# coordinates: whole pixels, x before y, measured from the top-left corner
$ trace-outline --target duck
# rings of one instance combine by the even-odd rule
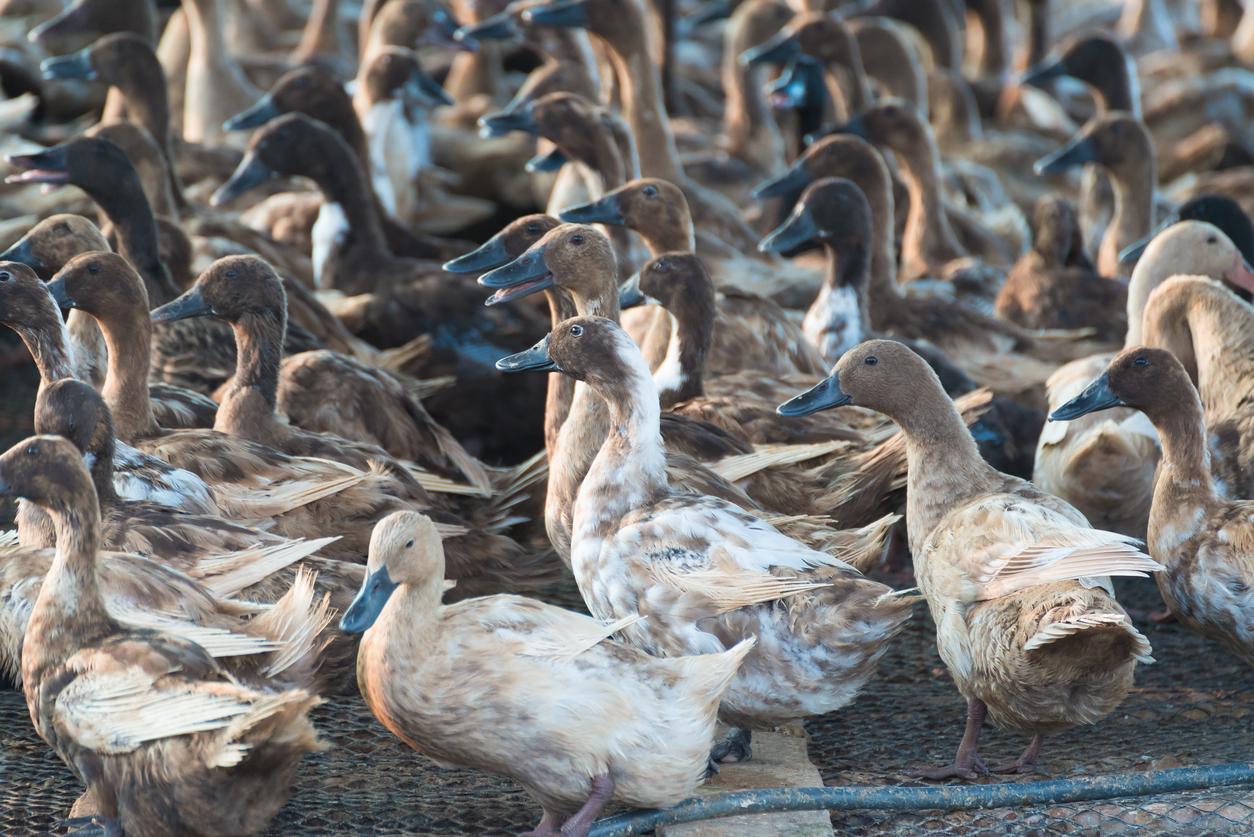
[[[1037,201],[1033,214],[1035,233],[1032,249],[1018,260],[1010,272],[994,304],[994,311],[999,318],[1033,329],[1095,329],[1097,339],[1115,343],[1126,330],[1126,284],[1120,280],[1107,280],[1098,274],[1086,252],[1076,211],[1069,201],[1058,195],[1047,195]]]
[[[1021,758],[999,770],[1030,773],[1037,761],[1043,735],[1097,721],[1113,712],[1131,689],[1136,664],[1151,662],[1151,646],[1116,600],[1105,575],[1143,577],[1163,569],[1126,536],[1094,529],[1077,509],[1024,480],[1001,473],[984,462],[969,431],[928,365],[907,347],[893,340],[868,340],[846,353],[823,382],[778,407],[785,416],[850,405],[878,410],[893,419],[905,433],[908,461],[907,530],[916,579],[937,626],[937,648],[968,707],[963,741],[949,765],[912,771],[925,779],[973,778],[986,770],[979,756],[980,730],[987,718],[999,727],[1033,736]]]
[[[716,301],[714,341],[706,361],[711,374],[718,374],[749,369],[771,375],[819,374],[823,367],[822,359],[780,305],[772,300],[740,289],[735,279],[728,276]],[[670,253],[696,253],[696,234],[687,200],[682,190],[674,184],[657,178],[638,178],[608,192],[597,201],[564,209],[559,215],[560,220],[570,223],[622,225],[638,234],[643,240],[654,258]],[[733,273],[737,265],[733,260],[717,264],[719,275]],[[650,365],[655,368],[665,360],[650,356]],[[659,340],[662,347],[671,341]]]
[[[1248,381],[1254,372],[1254,349],[1249,330],[1254,323],[1254,307],[1231,292],[1225,283],[1205,276],[1175,276],[1157,287],[1145,304],[1141,339],[1146,346],[1167,349],[1184,364],[1197,386],[1204,408],[1211,467],[1216,488],[1224,496],[1235,498],[1254,498],[1254,411],[1247,402]],[[1241,258],[1240,267],[1234,266],[1224,276],[1248,291],[1254,291],[1254,275]],[[1212,235],[1223,235],[1212,227]]]
[[[224,23],[225,0],[183,0],[181,7],[187,21],[188,43],[183,98],[182,133],[185,140],[191,143],[231,145],[232,135],[222,129],[225,121],[257,100],[261,93],[240,67],[226,38]]]
[[[102,594],[99,567],[99,519],[90,475],[73,445],[61,437],[31,437],[0,456],[0,487],[7,496],[20,496],[43,507],[53,519],[58,541],[56,556],[34,605],[22,651],[22,683],[35,729],[95,797],[106,828],[140,836],[170,833],[249,833],[261,830],[285,803],[302,756],[325,748],[307,715],[320,701],[309,689],[286,687],[279,682],[244,684],[229,675],[208,648],[173,634],[130,627],[110,613]],[[115,697],[102,706],[102,694]]]
[[[535,833],[585,835],[607,804],[664,809],[694,794],[706,774],[720,700],[755,643],[751,637],[720,651],[660,659],[612,637],[638,618],[634,616],[608,623],[520,596],[495,595],[443,605],[444,561],[439,536],[431,520],[416,512],[397,512],[380,521],[372,534],[368,576],[357,599],[341,621],[342,630],[362,634],[357,675],[366,704],[382,725],[412,748],[442,764],[477,768],[518,781],[544,812]],[[463,718],[464,729],[449,726],[449,712]]]
[[[1140,410],[1152,421],[1162,442],[1162,464],[1156,480],[1147,536],[1148,553],[1166,569],[1154,577],[1171,613],[1186,627],[1215,640],[1247,662],[1254,665],[1254,625],[1250,621],[1249,593],[1254,576],[1249,549],[1244,546],[1254,534],[1254,502],[1227,498],[1214,479],[1201,398],[1182,362],[1168,349],[1132,346],[1119,353],[1101,374],[1078,395],[1051,414],[1051,420],[1064,421],[1117,406]]]
[[[397,460],[378,447],[348,440],[330,433],[316,433],[287,424],[275,411],[278,371],[278,352],[285,323],[285,302],[282,286],[272,268],[257,257],[239,256],[218,260],[182,296],[151,312],[153,321],[213,315],[230,323],[236,334],[240,364],[230,387],[224,393],[214,430],[218,433],[262,445],[290,456],[326,460],[374,475],[369,490],[361,490],[359,508],[341,507],[336,517],[342,532],[327,526],[353,545],[336,550],[362,559],[362,541],[368,542],[370,525],[390,511],[408,507],[430,510],[457,535],[451,546],[466,591],[483,584],[511,584],[515,590],[549,583],[555,567],[544,554],[530,554],[500,530],[509,521],[499,519],[504,512],[485,502],[461,507],[472,516],[463,519],[457,512],[458,506],[428,494],[408,463]],[[348,496],[337,495],[342,503]]]
[[[767,727],[838,709],[854,699],[892,639],[909,618],[913,600],[869,579],[839,557],[814,551],[726,501],[673,490],[668,483],[658,427],[660,412],[657,391],[639,349],[612,319],[582,315],[566,321],[533,348],[501,360],[502,367],[517,371],[555,370],[574,376],[605,400],[612,429],[579,489],[573,516],[572,569],[589,611],[599,619],[619,619],[628,601],[643,619],[623,629],[624,640],[657,657],[717,652],[753,636],[770,654],[751,651],[721,702],[720,718],[740,730]],[[748,758],[752,734],[741,734],[733,752],[719,754],[732,759]],[[846,650],[838,658],[825,650],[834,644]],[[846,614],[860,614],[855,627]]]
[[[1050,423],[1040,432],[1032,475],[1034,484],[1074,505],[1096,526],[1143,539],[1151,507],[1159,444],[1155,431],[1134,411],[1114,411],[1065,423]],[[1158,235],[1137,263],[1128,286],[1126,348],[1143,342],[1143,320],[1146,304],[1155,289],[1176,274],[1196,274],[1226,277],[1233,283],[1244,281],[1244,260],[1231,242],[1217,229],[1200,221],[1179,222]],[[1114,352],[1102,352],[1061,365],[1046,382],[1046,394],[1051,412],[1074,397],[1107,366]]]
[[[1209,223],[1225,234],[1241,252],[1247,262],[1254,263],[1254,224],[1238,202],[1231,197],[1221,194],[1201,194],[1187,200],[1162,219],[1159,224],[1151,234],[1126,248],[1119,255],[1121,264],[1133,266],[1145,251],[1152,239],[1168,227],[1180,221],[1194,220]]]

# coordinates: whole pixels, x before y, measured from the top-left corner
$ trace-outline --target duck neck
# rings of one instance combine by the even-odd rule
[[[159,429],[151,408],[148,378],[152,325],[147,311],[133,310],[123,316],[98,319],[107,349],[108,367],[101,395],[113,415],[117,435],[125,441],[154,435]]]
[[[932,266],[947,262],[965,255],[950,225],[942,204],[940,188],[940,162],[939,153],[929,128],[924,126],[921,134],[922,140],[899,156],[903,164],[902,173],[910,197],[910,205],[902,241],[903,278],[915,278],[928,272]]]
[[[652,376],[663,406],[669,408],[675,404],[704,395],[704,369],[713,338],[715,323],[715,299],[712,286],[707,299],[687,299],[670,308],[671,334],[666,355]]]
[[[548,375],[545,412],[544,433],[546,451],[550,462],[553,458],[560,430],[570,414],[575,382],[570,376],[561,373],[553,372]],[[576,316],[576,308],[568,293],[561,288],[550,288],[545,293],[550,308],[551,330],[567,319]]]
[[[1124,248],[1148,236],[1153,227],[1154,188],[1157,176],[1153,155],[1149,154],[1142,165],[1132,167],[1117,173],[1111,172],[1111,181],[1114,194],[1114,218],[1103,238],[1099,252],[1098,269],[1102,276],[1118,276],[1121,271],[1118,254]]]
[[[323,162],[316,180],[327,201],[339,205],[348,224],[346,250],[368,251],[376,257],[380,253],[391,254],[383,231],[381,211],[361,163],[348,150],[337,144],[321,150]]]
[[[897,282],[897,267],[895,238],[894,205],[891,183],[885,169],[885,180],[875,189],[876,197],[868,200],[871,211],[871,246],[866,295],[867,299],[868,327],[882,331],[885,323],[891,320],[902,297]]]
[[[237,369],[220,403],[215,422],[214,430],[267,444],[279,443],[285,435],[285,428],[275,414],[278,381],[286,319],[285,311],[279,310],[248,313],[231,324],[235,334],[237,353]]]
[[[1027,36],[1026,35],[1027,51],[1025,67],[1033,67],[1046,59],[1053,45],[1050,26],[1051,0],[1039,0],[1028,3]]]
[[[164,73],[155,53],[145,52],[137,56],[137,61],[126,63],[119,73],[108,81],[120,90],[126,105],[128,117],[148,131],[161,150],[165,163],[164,175],[170,191],[170,196],[176,209],[185,210],[188,206],[177,171],[170,128],[170,111]]]
[[[869,304],[866,292],[870,260],[867,241],[852,238],[840,244],[839,250],[829,241],[823,241],[827,259],[827,275],[818,295],[807,311],[803,321],[803,332],[809,342],[817,347],[824,358],[833,364],[846,351],[863,340],[870,321]]]
[[[314,0],[308,21],[302,32],[302,36],[295,54],[305,61],[311,60],[321,55],[335,56],[340,48],[337,28],[339,0]]]
[[[651,257],[655,258],[663,254],[672,252],[693,253],[696,248],[695,228],[690,214],[683,211],[677,223],[652,224],[646,229],[634,229],[643,239]]]
[[[1188,380],[1182,377],[1170,398],[1163,397],[1145,412],[1158,431],[1162,447],[1162,456],[1156,480],[1153,508],[1168,510],[1173,518],[1193,509],[1207,507],[1218,500],[1212,477],[1210,455],[1206,442],[1206,429],[1202,405],[1197,392]],[[1168,549],[1157,559],[1170,558],[1174,550]]]
[[[156,307],[173,299],[179,292],[160,256],[158,230],[155,215],[136,174],[133,170],[119,178],[118,188],[102,191],[93,189],[89,194],[101,208],[115,229],[118,242],[118,251],[138,272],[144,280],[150,304]]]
[[[1000,0],[980,4],[977,17],[980,26],[982,46],[979,65],[979,73],[981,77],[992,79],[1001,79],[1009,69],[1009,63],[1006,52],[1006,35],[1002,4]]]
[[[720,75],[726,103],[723,118],[723,138],[727,152],[733,156],[747,161],[761,170],[769,173],[785,166],[785,145],[773,115],[762,92],[766,81],[766,71],[759,66],[742,64],[739,57],[744,51],[758,45],[764,38],[754,40],[760,27],[750,26],[747,21],[737,26],[737,15],[733,15],[733,19],[726,32]]]
[[[1217,419],[1241,416],[1247,409],[1252,396],[1246,387],[1232,385],[1237,382],[1254,380],[1254,313],[1248,304],[1228,299],[1228,292],[1216,290],[1217,299],[1204,296],[1189,303],[1183,321],[1168,338],[1167,348],[1193,370],[1206,416]],[[1170,345],[1178,341],[1188,341],[1185,346]]]
[[[95,450],[89,452],[90,459],[89,468],[101,510],[111,507],[117,503],[118,497],[113,481],[115,445],[115,441],[112,435]]]
[[[11,326],[23,341],[32,357],[40,374],[41,386],[53,383],[58,380],[75,377],[75,370],[70,348],[71,344],[67,327],[49,296],[49,311],[44,319],[46,326],[35,326],[28,324],[16,324]]]
[[[27,627],[28,635],[39,638],[39,642],[26,642],[22,654],[23,681],[28,697],[40,687],[45,672],[64,663],[75,652],[115,632],[117,626],[107,612],[100,591],[96,565],[100,539],[100,520],[95,492],[87,485],[81,490],[45,507],[54,527],[56,538],[55,558],[43,581]]]
[[[613,41],[607,41],[620,93],[622,112],[636,140],[640,158],[642,176],[663,178],[676,183],[682,182],[682,170],[674,138],[664,107],[660,74],[649,49],[645,11],[639,0],[629,0],[622,8],[630,19]]]

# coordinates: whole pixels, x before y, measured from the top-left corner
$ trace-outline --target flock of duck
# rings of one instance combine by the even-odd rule
[[[1254,663],[1254,224],[1254,141],[1247,116],[1254,104],[1254,12],[1227,1],[1011,2],[710,0],[690,8],[633,0],[364,0],[181,0],[6,0],[0,68],[9,185],[1,195],[0,321],[23,342],[40,376],[31,436],[0,455],[0,494],[18,499],[15,530],[0,548],[0,666],[24,692],[35,729],[86,787],[69,822],[115,835],[243,835],[263,830],[287,799],[303,755],[326,747],[309,715],[323,695],[358,690],[385,728],[430,759],[514,778],[542,807],[536,834],[584,835],[607,804],[664,808],[689,796],[720,763],[751,758],[752,733],[839,710],[856,699],[922,597],[931,611],[940,655],[969,709],[953,762],[914,773],[929,780],[1034,770],[1044,737],[1113,713],[1153,650],[1117,600],[1112,576],[1154,577],[1171,618]],[[1031,739],[1015,763],[986,767],[978,752],[984,721]],[[908,555],[917,588],[893,589],[867,575]],[[586,615],[537,600],[574,577]]]

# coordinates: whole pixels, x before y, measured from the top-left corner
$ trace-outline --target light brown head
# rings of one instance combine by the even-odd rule
[[[788,416],[803,416],[825,409],[848,405],[864,407],[884,414],[900,423],[902,418],[913,414],[922,405],[948,399],[934,371],[922,358],[903,344],[895,341],[878,339],[866,341],[845,352],[835,366],[830,376],[810,390],[779,406],[778,413]]]
[[[505,264],[519,257],[551,230],[561,223],[548,214],[536,213],[518,218],[508,224],[482,245],[469,253],[445,263],[444,270],[455,273],[470,273],[490,270]]]
[[[212,316],[234,324],[247,319],[286,322],[286,296],[280,279],[272,267],[264,260],[256,256],[240,255],[218,259],[198,277],[190,289],[178,298],[152,312],[153,322],[165,322],[200,316]]]
[[[882,148],[886,148],[909,159],[917,159],[921,152],[934,143],[930,128],[914,106],[903,100],[889,99],[875,105],[849,120],[842,128],[843,132],[859,136]]]
[[[13,262],[0,262],[0,323],[25,336],[33,334],[56,334],[64,327],[57,306],[44,282],[26,265]]]
[[[1047,194],[1038,199],[1034,207],[1033,218],[1034,238],[1033,248],[1047,267],[1059,268],[1079,264],[1092,267],[1084,251],[1082,234],[1076,212],[1070,202],[1059,194]]]
[[[40,221],[19,240],[0,256],[0,261],[18,262],[31,267],[42,279],[49,279],[73,257],[84,252],[109,250],[109,245],[99,228],[90,220],[80,215],[68,214],[57,214]]]
[[[94,507],[96,496],[91,479],[81,455],[76,447],[67,439],[57,436],[33,436],[18,443],[0,456],[0,496],[19,497],[46,509],[57,511],[79,508],[89,500]]]
[[[374,103],[396,99],[400,99],[415,103],[425,108],[452,104],[452,100],[447,93],[423,68],[416,53],[412,50],[393,46],[378,49],[372,54],[358,79],[368,102]]]
[[[617,264],[613,248],[608,238],[594,227],[574,224],[562,224],[546,234],[519,257],[505,265],[482,275],[478,281],[484,286],[497,289],[487,304],[495,304],[529,295],[551,287],[561,288],[569,292],[581,306],[593,301],[612,305],[612,311],[617,315]]]
[[[412,587],[428,587],[437,600],[440,588],[434,585],[443,582],[445,563],[443,547],[434,523],[427,516],[415,511],[397,511],[383,518],[374,527],[370,542],[366,576],[361,589],[341,620],[340,629],[351,634],[361,633],[372,627],[397,588],[402,584]]]
[[[149,299],[142,278],[121,256],[107,251],[80,254],[69,261],[49,282],[48,289],[59,307],[82,310],[105,323],[130,323],[137,319],[147,321]]]
[[[669,181],[658,178],[640,178],[631,181],[607,193],[598,200],[564,210],[559,216],[566,222],[590,224],[596,223],[620,225],[630,228],[648,240],[674,239],[676,230],[691,230],[693,222],[687,198],[679,187]]]
[[[1143,411],[1159,426],[1173,417],[1185,416],[1200,423],[1202,410],[1199,396],[1184,366],[1169,350],[1136,346],[1124,350],[1111,361],[1104,372],[1079,394],[1055,410],[1050,416],[1051,421],[1072,420],[1088,414],[1116,407],[1129,407]]]
[[[1037,161],[1035,168],[1039,175],[1053,175],[1090,163],[1100,165],[1116,176],[1132,178],[1153,164],[1155,151],[1151,137],[1142,122],[1129,114],[1117,112],[1094,117],[1061,149]]]

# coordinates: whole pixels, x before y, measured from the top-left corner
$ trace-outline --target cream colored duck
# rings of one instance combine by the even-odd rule
[[[187,19],[189,42],[187,57],[182,133],[187,142],[221,145],[240,141],[223,130],[224,121],[256,102],[261,93],[247,77],[238,63],[226,38],[224,26],[224,0],[183,0],[182,7]]]
[[[589,611],[602,620],[638,615],[646,618],[622,629],[625,640],[644,651],[661,656],[719,652],[755,636],[762,651],[751,651],[723,698],[719,717],[741,728],[771,726],[839,709],[853,699],[871,675],[878,660],[910,614],[912,601],[867,578],[841,559],[809,549],[763,521],[719,499],[674,491],[668,483],[660,437],[658,395],[643,357],[627,335],[612,320],[585,315],[566,321],[532,349],[499,361],[503,367],[517,371],[557,369],[576,378],[607,402],[609,432],[578,494],[573,516],[572,568]],[[731,758],[746,758],[749,740],[744,735],[739,752],[719,753]]]
[[[1070,422],[1047,424],[1038,441],[1032,480],[1043,489],[1075,505],[1094,525],[1143,538],[1150,510],[1159,441],[1151,428],[1133,411],[1115,411]],[[1155,238],[1137,264],[1128,287],[1126,347],[1144,342],[1142,324],[1146,303],[1154,289],[1176,274],[1197,274],[1224,277],[1234,283],[1250,283],[1242,255],[1216,227],[1191,220],[1174,225]],[[1047,397],[1051,411],[1075,396],[1108,365],[1110,354],[1098,354],[1061,366],[1047,381]]]
[[[906,437],[909,472],[907,524],[916,577],[937,625],[937,647],[968,707],[966,733],[950,766],[916,771],[925,778],[974,777],[985,769],[979,757],[980,730],[986,717],[1001,727],[1032,735],[1032,742],[1021,758],[1004,769],[1024,773],[1035,765],[1042,736],[1077,725],[1092,724],[1116,709],[1131,688],[1136,663],[1150,661],[1150,645],[1116,601],[1104,575],[1143,576],[1162,569],[1125,536],[1093,529],[1075,508],[1020,479],[1000,473],[985,463],[958,413],[924,361],[900,343],[873,339],[844,354],[829,378],[779,408],[784,415],[802,415],[826,408],[851,404],[881,411],[901,425]]]
[[[22,652],[22,682],[35,728],[94,795],[106,827],[140,837],[170,833],[250,833],[262,829],[286,801],[301,755],[323,748],[307,715],[319,700],[306,689],[285,687],[278,682],[244,685],[227,674],[207,648],[172,634],[132,628],[109,613],[102,592],[98,565],[99,523],[90,476],[72,444],[58,437],[32,437],[0,456],[0,487],[7,496],[19,495],[44,507],[55,521],[58,544],[56,557],[34,606]]]
[[[434,525],[421,514],[396,512],[378,523],[372,536],[367,578],[356,601],[340,622],[343,630],[363,634],[358,659],[358,681],[365,701],[380,722],[411,747],[443,765],[482,769],[518,781],[544,810],[535,835],[584,835],[605,806],[614,802],[642,808],[666,808],[693,794],[706,773],[719,702],[755,641],[750,637],[725,651],[662,660],[609,638],[637,619],[631,616],[608,624],[530,599],[504,595],[474,598],[447,607],[440,602],[446,587],[442,546]]]
[[[1135,346],[1120,353],[1082,393],[1053,412],[1051,420],[1065,420],[1118,406],[1142,410],[1153,423],[1162,441],[1162,463],[1156,482],[1147,538],[1149,552],[1166,570],[1155,577],[1171,612],[1186,626],[1220,642],[1254,665],[1254,601],[1250,601],[1254,580],[1254,501],[1227,499],[1214,478],[1201,399],[1182,363],[1169,351]],[[1165,296],[1173,283],[1199,280],[1173,280],[1161,289]]]

